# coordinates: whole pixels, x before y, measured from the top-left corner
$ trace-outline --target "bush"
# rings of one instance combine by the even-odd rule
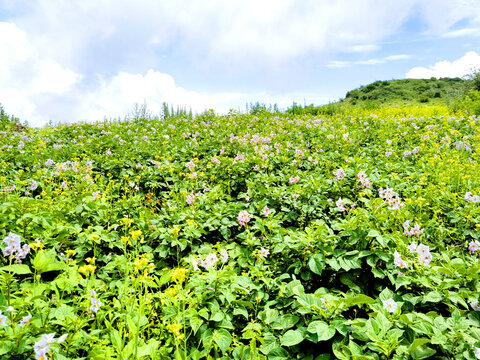
[[[480,115],[480,92],[476,90],[471,90],[459,101],[454,102],[451,107],[455,111],[462,111],[464,110],[471,114]]]

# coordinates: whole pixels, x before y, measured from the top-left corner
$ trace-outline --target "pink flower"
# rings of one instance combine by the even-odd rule
[[[345,171],[341,168],[333,172],[333,174],[336,178],[338,180],[342,180],[345,176]]]
[[[265,208],[263,210],[263,215],[266,217],[268,217],[270,213],[270,211],[268,207],[266,205]]]
[[[239,214],[237,219],[240,225],[243,226],[244,226],[250,221],[253,216],[246,211],[241,211]]]

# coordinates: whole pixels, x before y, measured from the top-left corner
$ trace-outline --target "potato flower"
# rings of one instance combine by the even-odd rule
[[[383,308],[388,311],[388,312],[393,313],[397,310],[398,306],[398,304],[392,299],[394,298],[389,298],[391,299],[384,300],[383,303]]]

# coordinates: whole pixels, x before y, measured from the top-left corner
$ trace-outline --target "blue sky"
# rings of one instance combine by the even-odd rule
[[[92,121],[127,116],[136,103],[145,103],[153,115],[158,114],[164,101],[174,105],[185,106],[198,113],[211,107],[218,112],[226,112],[230,109],[244,110],[247,102],[277,103],[282,109],[290,106],[292,102],[322,104],[344,97],[347,91],[377,80],[430,77],[464,76],[473,68],[480,68],[480,11],[480,0],[306,0],[302,1],[288,0],[204,0],[149,1],[95,0],[0,0],[0,102],[7,112],[15,115],[35,126],[40,126],[48,122]]]

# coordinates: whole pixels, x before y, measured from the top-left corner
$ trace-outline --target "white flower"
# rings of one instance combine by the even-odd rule
[[[91,305],[89,309],[96,314],[102,304],[100,300],[99,298],[98,300],[95,290],[90,290],[90,297]]]
[[[418,254],[422,256],[426,254],[430,253],[430,249],[429,246],[421,244],[419,246],[418,244],[417,250],[416,250]]]
[[[187,204],[192,205],[194,203],[195,199],[195,194],[192,193],[188,195],[186,199]]]
[[[396,251],[394,253],[394,265],[397,267],[402,268],[400,269],[407,268],[408,266],[408,264],[404,262],[401,258],[400,254]]]
[[[59,343],[59,344],[63,342],[64,342],[68,335],[69,334],[65,334],[63,335],[57,339],[57,343]]]
[[[210,265],[214,266],[218,262],[218,258],[216,254],[217,253],[211,253],[209,254],[208,254],[206,259]]]
[[[271,252],[267,249],[263,248],[261,248],[258,253],[258,255],[262,258],[267,258],[270,253]]]
[[[464,200],[468,202],[472,201],[472,196],[473,196],[472,192],[468,191],[470,192],[466,192],[465,197],[464,195]]]
[[[366,179],[367,176],[366,175],[365,171],[360,171],[357,175],[357,177],[358,181],[362,181],[361,182]]]
[[[407,248],[410,252],[411,253],[412,253],[416,252],[417,248],[417,247],[416,243],[412,242]]]
[[[480,359],[480,348],[475,347],[475,355],[477,359]]]
[[[475,254],[476,251],[480,250],[480,242],[477,240],[469,242],[469,246],[468,249],[471,254]]]
[[[398,304],[392,299],[394,298],[389,298],[391,299],[385,300],[383,302],[383,308],[387,310],[388,312],[393,313],[397,310],[398,306]]]
[[[220,253],[220,257],[223,262],[226,262],[228,260],[229,256],[227,250],[223,249]]]
[[[199,269],[198,264],[199,264],[198,260],[194,258],[192,264],[194,271],[198,271]]]
[[[7,323],[7,317],[4,315],[2,315],[2,311],[0,309],[0,325],[5,326],[5,327],[8,326]]]
[[[432,256],[430,252],[429,252],[422,255],[420,255],[420,260],[423,264],[425,266],[429,265],[432,259]]]
[[[346,211],[346,210],[344,206],[344,201],[340,198],[336,201],[336,205],[339,212],[343,212]]]
[[[478,311],[480,311],[480,307],[477,301],[473,302],[470,303],[470,304],[473,310]]]
[[[35,356],[37,360],[45,360],[47,354],[50,349],[50,344],[54,342],[54,337],[55,333],[50,333],[52,334],[43,334],[40,340],[34,344],[34,348]]]
[[[23,327],[22,326],[30,324],[30,320],[32,317],[31,313],[30,315],[29,313],[28,315],[23,317],[19,324],[19,326]]]

